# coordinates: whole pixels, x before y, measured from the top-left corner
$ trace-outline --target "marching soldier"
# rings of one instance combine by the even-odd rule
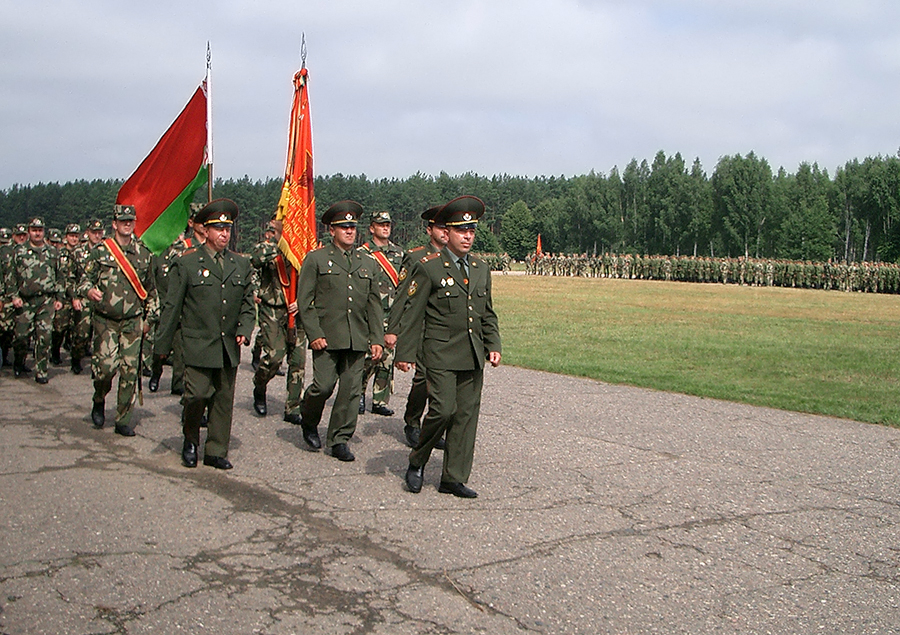
[[[57,365],[61,363],[61,347],[67,343],[73,362],[71,367],[75,370],[73,346],[74,342],[74,327],[80,315],[80,303],[75,296],[73,287],[76,283],[78,251],[80,251],[80,227],[76,224],[67,225],[63,243],[59,248],[60,270],[64,285],[65,298],[63,302],[63,307],[54,315],[51,349],[51,363]]]
[[[12,289],[6,289],[7,279],[11,270],[13,255],[17,245],[24,243],[27,238],[27,227],[23,224],[18,224],[11,232],[9,229],[11,239],[0,246],[0,305],[0,356],[0,364],[7,366],[12,365],[11,351],[14,333],[14,320],[15,310],[11,302]]]
[[[404,416],[404,434],[408,444],[412,449],[418,446],[421,427],[421,420],[425,410],[428,398],[425,376],[425,365],[420,353],[416,361],[415,370],[407,400]],[[434,206],[424,211],[420,216],[426,223],[426,232],[430,240],[426,245],[414,248],[409,251],[409,260],[414,261],[431,254],[439,252],[447,243],[447,230],[445,226],[436,226],[433,218],[442,206]],[[402,281],[391,309],[385,336],[385,346],[394,349],[400,329],[400,323],[408,297],[409,269],[401,269],[400,276]],[[444,450],[444,441],[442,437],[435,446],[436,449]]]
[[[240,346],[248,344],[254,325],[254,291],[249,258],[228,250],[233,224],[240,210],[230,199],[216,199],[207,204],[195,215],[195,226],[203,225],[206,242],[174,260],[170,273],[169,288],[163,309],[158,339],[158,353],[165,356],[171,351],[176,328],[181,325],[185,367],[182,423],[184,438],[182,461],[187,468],[197,467],[201,421],[205,410],[209,407],[208,430],[203,464],[227,471],[233,467],[227,456],[230,442],[236,372],[240,361]]]
[[[257,306],[257,320],[260,328],[255,340],[261,347],[261,356],[254,375],[253,402],[256,413],[263,417],[267,414],[266,391],[269,381],[275,377],[286,355],[288,360],[287,383],[287,394],[284,407],[284,421],[300,425],[300,404],[305,372],[306,351],[304,345],[305,336],[297,315],[297,303],[293,296],[297,280],[297,273],[290,261],[281,254],[278,247],[283,228],[282,221],[278,220],[270,223],[273,233],[271,238],[256,245],[251,256],[251,263],[258,273],[259,283]],[[289,330],[289,319],[291,315],[295,316],[294,330]]]
[[[446,444],[439,492],[465,498],[475,498],[477,493],[466,486],[471,470],[480,404],[485,360],[495,367],[501,362],[501,346],[497,317],[492,307],[491,274],[484,262],[469,254],[475,235],[477,220],[484,214],[484,203],[476,197],[462,195],[446,204],[436,216],[434,224],[448,226],[448,242],[445,248],[418,261],[413,268],[407,293],[409,301],[403,315],[396,356],[397,367],[405,372],[417,358],[420,346],[426,367],[426,377],[429,388],[429,409],[424,421],[418,446],[411,451],[405,481],[410,492],[419,493],[424,482],[424,468],[437,441],[446,433]]]
[[[151,253],[133,235],[135,220],[134,206],[116,205],[113,217],[113,236],[104,240],[101,247],[91,250],[85,265],[84,278],[79,285],[77,295],[88,299],[91,307],[93,338],[92,372],[94,391],[92,402],[91,418],[94,426],[99,429],[105,425],[105,399],[112,387],[113,378],[119,374],[116,405],[115,432],[128,437],[135,435],[131,421],[143,338],[149,332],[151,323],[158,320],[159,309],[151,263]]]
[[[347,444],[356,429],[358,413],[357,409],[367,349],[375,361],[381,358],[384,334],[381,302],[378,291],[374,260],[353,248],[356,239],[357,221],[363,210],[357,202],[341,201],[331,206],[322,216],[321,222],[329,227],[332,243],[306,254],[299,277],[297,301],[304,330],[313,353],[313,380],[305,392],[301,408],[301,423],[304,439],[313,451],[322,447],[317,428],[326,402],[339,382],[339,387],[331,412],[326,442],[333,456],[342,461],[356,460]]]
[[[27,372],[25,361],[29,338],[33,339],[35,364],[35,381],[40,384],[47,384],[53,314],[62,307],[64,284],[60,276],[58,250],[44,243],[44,220],[35,216],[28,225],[28,240],[16,247],[7,277],[7,289],[15,311],[14,342],[14,375],[19,377]]]
[[[372,215],[369,228],[371,239],[358,248],[373,257],[378,264],[377,275],[379,291],[385,322],[384,327],[387,328],[387,319],[396,296],[398,285],[402,284],[401,273],[408,271],[408,258],[403,250],[391,241],[392,219],[388,211],[379,211]],[[365,413],[365,393],[369,378],[374,375],[371,413],[384,416],[392,416],[395,412],[387,406],[393,390],[393,347],[385,345],[381,359],[376,362],[367,354],[359,405],[359,414]]]

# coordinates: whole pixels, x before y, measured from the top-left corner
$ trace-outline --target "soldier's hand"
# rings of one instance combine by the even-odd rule
[[[294,315],[298,313],[298,305],[296,301],[289,304],[288,304],[287,308],[288,312],[290,315]]]
[[[150,331],[150,323],[146,321],[143,322],[142,331],[143,335],[147,335]]]
[[[411,369],[415,368],[415,364],[407,362],[398,361],[394,364],[396,368],[403,372],[407,372]]]
[[[327,348],[327,342],[326,338],[318,338],[310,342],[310,348],[315,351],[323,350]]]
[[[14,297],[12,301],[13,306],[16,308],[22,308],[23,304],[23,300],[19,297]]]
[[[82,311],[83,309],[83,304],[80,299],[74,299],[73,298],[72,303],[73,310],[78,311]]]
[[[242,345],[249,345],[249,339],[242,335],[237,335],[236,337],[236,341],[239,346]]]
[[[377,361],[381,359],[383,352],[383,346],[376,344],[372,344],[370,347],[372,359],[373,361]]]
[[[384,339],[385,347],[391,350],[394,350],[397,340],[397,335],[393,334],[385,334]]]
[[[54,301],[54,310],[59,312],[62,308],[63,304],[62,302],[57,300],[58,301]]]
[[[501,358],[501,353],[499,352],[493,351],[489,353],[487,358],[492,367],[496,367],[499,366]]]
[[[87,293],[87,298],[95,302],[99,302],[103,299],[103,295],[101,291],[95,287],[90,289]]]

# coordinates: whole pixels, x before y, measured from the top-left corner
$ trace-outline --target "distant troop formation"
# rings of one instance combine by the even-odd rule
[[[485,363],[500,364],[500,335],[492,303],[490,265],[470,252],[484,204],[466,195],[422,212],[429,243],[405,252],[391,241],[391,213],[379,210],[369,216],[368,239],[357,247],[357,227],[365,211],[355,201],[340,201],[320,217],[332,240],[307,254],[298,272],[281,252],[282,221],[272,219],[264,237],[247,256],[228,249],[239,206],[226,198],[193,207],[186,231],[162,254],[155,256],[134,236],[135,208],[117,204],[109,225],[93,219],[85,231],[73,223],[62,233],[48,231],[40,217],[0,234],[0,365],[12,367],[15,378],[33,375],[38,384],[48,384],[50,367],[61,365],[63,352],[68,350],[71,373],[82,374],[84,358],[89,357],[94,390],[89,418],[98,430],[106,425],[106,400],[116,379],[114,430],[122,436],[134,436],[134,400],[143,401],[143,377],[151,394],[158,392],[166,366],[171,367],[170,392],[181,400],[182,464],[195,468],[202,453],[204,465],[228,470],[236,375],[243,346],[249,346],[254,332],[253,412],[268,416],[267,386],[279,374],[287,375],[283,420],[300,427],[309,450],[327,449],[339,461],[354,461],[349,442],[366,407],[366,388],[372,381],[372,414],[391,416],[394,370],[416,370],[404,415],[404,436],[411,449],[405,479],[408,490],[416,494],[423,486],[425,465],[434,449],[445,450],[439,491],[468,499],[478,495],[466,485],[471,472]],[[326,402],[335,394],[324,441],[318,433]],[[304,392],[307,346],[312,352],[312,377]],[[33,354],[33,370],[25,364]],[[207,429],[203,448],[201,429]]]
[[[900,293],[900,265],[895,263],[867,262],[856,263],[795,261],[747,258],[720,258],[685,256],[651,256],[635,254],[615,254],[605,253],[601,255],[544,253],[539,255],[533,252],[526,259],[526,273],[534,275],[592,277],[731,284],[882,293]]]

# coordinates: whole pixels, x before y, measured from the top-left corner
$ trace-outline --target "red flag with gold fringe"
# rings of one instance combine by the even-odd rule
[[[291,113],[286,171],[277,211],[276,218],[283,221],[283,232],[278,246],[298,271],[306,255],[317,246],[311,123],[307,86],[308,82],[308,72],[305,66],[294,75],[293,83],[295,88]]]

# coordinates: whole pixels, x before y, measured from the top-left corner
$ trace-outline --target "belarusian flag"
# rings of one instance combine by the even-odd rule
[[[311,123],[307,88],[308,78],[308,70],[304,67],[295,74],[293,81],[295,91],[292,105],[286,171],[281,195],[276,214],[276,218],[283,221],[283,234],[278,246],[298,271],[306,254],[317,246]]]
[[[195,191],[208,182],[209,168],[207,157],[207,105],[206,82],[202,83],[186,106],[146,158],[119,190],[116,203],[134,205],[136,213],[135,233],[154,254],[159,254],[172,244],[185,229]]]

